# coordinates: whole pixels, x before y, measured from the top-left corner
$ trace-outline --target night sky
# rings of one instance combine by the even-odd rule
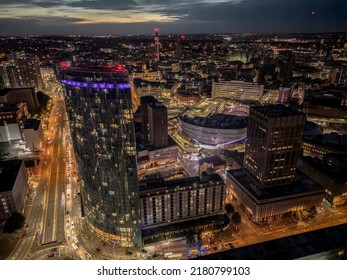
[[[347,32],[347,0],[193,0],[0,0],[0,35],[31,35],[106,34],[152,34],[154,27],[159,27],[162,34],[179,33],[257,32]]]

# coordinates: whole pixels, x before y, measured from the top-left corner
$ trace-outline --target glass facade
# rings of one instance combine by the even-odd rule
[[[65,90],[65,99],[70,125],[71,135],[81,178],[81,192],[83,204],[85,211],[87,224],[100,238],[112,242],[116,242],[123,246],[133,246],[138,247],[142,246],[140,209],[137,179],[135,137],[130,87],[127,81],[128,77],[126,71],[120,67],[78,68],[71,67],[60,70],[60,78]]]

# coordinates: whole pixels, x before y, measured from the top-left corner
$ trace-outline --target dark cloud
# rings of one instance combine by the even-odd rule
[[[72,2],[68,4],[65,5],[73,7],[79,7],[89,9],[104,9],[109,10],[107,9],[116,10],[123,10],[132,9],[138,6],[139,6],[135,1],[131,0],[96,0],[92,1],[88,0],[83,0],[76,2]]]
[[[21,4],[38,6],[45,7],[51,7],[59,5],[63,5],[66,1],[62,0],[49,0],[45,1],[31,0],[1,0],[0,5],[5,5],[9,4],[13,5],[16,4],[21,5]]]
[[[76,34],[80,32],[80,27],[74,23],[81,21],[81,18],[52,17],[43,17],[37,18],[27,17],[22,19],[4,18],[0,18],[1,35],[29,35],[61,34]]]
[[[63,3],[68,7],[89,9],[116,10],[128,10],[133,13],[143,11],[155,13],[159,12],[163,15],[181,17],[179,21],[170,23],[154,22],[131,24],[76,24],[84,19],[70,19],[59,22],[54,19],[54,12],[47,24],[47,29],[41,28],[41,24],[48,18],[16,20],[16,24],[11,26],[11,30],[3,27],[6,22],[2,18],[0,23],[1,29],[0,33],[7,34],[12,30],[12,34],[22,33],[31,26],[31,33],[46,34],[125,34],[130,33],[134,34],[150,33],[154,26],[158,26],[162,33],[192,33],[215,32],[327,32],[331,31],[342,32],[347,31],[347,0],[267,0],[219,1],[212,3],[214,1],[180,0],[101,0],[92,1],[84,0],[68,3],[62,0],[48,1],[28,0],[36,5],[49,7]],[[7,3],[29,3],[24,0],[1,0],[1,4]],[[36,29],[39,24],[40,28]]]

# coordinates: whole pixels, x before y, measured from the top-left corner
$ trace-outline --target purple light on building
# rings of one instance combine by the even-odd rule
[[[68,80],[61,80],[62,83],[69,85],[81,87],[99,88],[103,89],[105,88],[112,89],[116,87],[119,89],[127,89],[131,88],[130,84],[124,83],[126,84],[117,84],[99,83],[90,83],[80,82]]]

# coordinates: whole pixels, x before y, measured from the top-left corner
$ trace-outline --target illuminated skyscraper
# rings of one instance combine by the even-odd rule
[[[21,76],[22,80],[22,86],[25,87],[30,87],[35,86],[36,91],[43,90],[44,88],[43,81],[41,75],[40,67],[38,58],[28,58],[24,59],[18,59],[18,63]]]
[[[65,99],[70,123],[71,135],[81,176],[81,187],[82,201],[86,215],[86,221],[90,229],[97,233],[102,240],[117,242],[122,246],[135,246],[140,247],[142,243],[136,159],[135,139],[130,86],[128,82],[126,70],[121,66],[114,67],[96,67],[84,68],[66,67],[61,70],[60,78],[65,90]]]
[[[248,122],[247,137],[244,164],[244,168],[246,172],[257,187],[273,186],[283,184],[288,184],[294,181],[297,160],[301,146],[305,117],[303,113],[290,109],[283,105],[269,105],[267,106],[257,106],[251,107]]]
[[[160,49],[159,34],[159,30],[160,29],[156,28],[154,29],[155,33],[154,39],[156,48],[156,53],[157,61],[161,60],[160,59],[160,54],[159,47]]]

